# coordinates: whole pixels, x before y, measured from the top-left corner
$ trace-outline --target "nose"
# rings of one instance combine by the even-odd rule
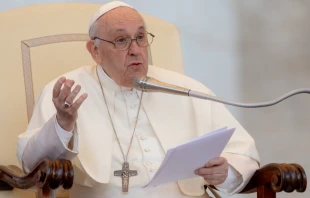
[[[136,40],[132,40],[131,46],[129,48],[129,52],[128,50],[129,55],[134,56],[139,55],[140,53],[141,47],[137,44]]]

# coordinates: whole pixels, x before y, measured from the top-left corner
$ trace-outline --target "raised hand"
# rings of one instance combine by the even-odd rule
[[[60,77],[54,86],[53,93],[53,102],[57,111],[56,117],[58,123],[63,129],[67,131],[71,131],[74,128],[78,115],[77,111],[88,95],[85,93],[83,94],[73,103],[74,100],[80,91],[81,90],[81,86],[80,85],[76,85],[74,89],[72,91],[72,88],[75,82],[73,80],[67,79],[64,77]],[[62,85],[64,85],[63,88],[62,87],[61,89]]]

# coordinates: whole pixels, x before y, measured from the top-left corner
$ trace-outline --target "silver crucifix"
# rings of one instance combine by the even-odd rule
[[[114,176],[121,176],[122,178],[122,192],[123,192],[127,193],[128,191],[129,181],[129,177],[133,176],[137,176],[138,174],[136,170],[130,170],[129,168],[129,164],[128,162],[124,162],[122,168],[122,170],[120,170],[114,171]]]

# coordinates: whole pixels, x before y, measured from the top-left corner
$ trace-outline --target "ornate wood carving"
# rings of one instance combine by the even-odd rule
[[[264,166],[255,172],[255,173],[247,185],[242,191],[241,193],[246,193],[257,192],[259,198],[275,198],[277,192],[285,191],[289,193],[294,191],[301,192],[305,192],[307,185],[307,181],[306,174],[302,166],[295,164],[280,164],[272,163]]]
[[[35,186],[42,190],[39,193],[41,197],[49,197],[54,196],[51,190],[56,189],[61,186],[65,189],[69,189],[72,187],[74,174],[73,168],[71,162],[67,160],[47,160],[47,159],[40,162],[33,171],[25,175],[17,166],[0,166],[0,180],[4,181],[5,183],[0,182],[0,190],[11,190],[13,187],[21,189],[28,189]],[[280,164],[272,163],[264,166],[255,172],[255,173],[245,188],[239,193],[252,193],[256,192],[258,198],[276,198],[276,193],[281,191],[290,192],[296,191],[299,192],[305,192],[307,185],[307,180],[305,171],[299,164]]]
[[[65,189],[69,189],[73,186],[74,171],[71,162],[67,160],[50,160],[46,159],[38,163],[36,167],[28,174],[24,174],[18,167],[14,166],[0,166],[0,180],[7,184],[0,183],[0,190],[8,190],[12,189],[12,187],[20,189],[28,189],[34,187],[38,189],[42,189],[41,193],[44,197],[48,197],[51,193],[51,189],[56,189],[61,186]]]

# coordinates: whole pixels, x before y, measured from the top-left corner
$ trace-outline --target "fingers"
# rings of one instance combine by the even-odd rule
[[[220,174],[204,175],[202,175],[202,176],[207,183],[211,185],[217,185],[223,183],[226,179],[228,175],[227,173],[220,173]]]
[[[201,168],[196,170],[195,173],[196,174],[200,176],[207,175],[217,174],[221,173],[225,171],[226,170],[222,168],[224,167],[217,166],[219,167],[205,168]]]
[[[65,100],[71,92],[71,89],[74,84],[74,81],[72,80],[67,79],[64,84],[63,88],[60,93],[58,97],[59,101],[63,101],[64,102]]]
[[[228,170],[228,163],[226,159],[227,158],[219,157],[211,160],[207,163],[206,163],[205,167],[200,168],[195,171],[196,174],[199,175],[206,175],[215,174],[225,172],[229,171]]]
[[[218,157],[211,160],[207,163],[206,162],[205,167],[200,168],[196,170],[195,169],[195,174],[203,177],[208,184],[217,185],[223,183],[226,179],[228,175],[228,163],[226,159],[222,157]]]
[[[80,85],[75,86],[75,87],[72,91],[72,88],[74,84],[74,80],[67,79],[64,77],[60,77],[57,81],[54,86],[53,93],[53,101],[58,112],[64,112],[62,113],[69,112],[74,112],[74,110],[77,110],[87,97],[87,94],[84,94],[79,97],[79,99],[74,102],[75,99],[79,93],[81,89]],[[66,106],[65,103],[70,104],[70,106]]]
[[[58,98],[59,94],[60,94],[61,88],[66,79],[65,77],[62,77],[58,79],[54,86],[53,91],[53,98]]]
[[[207,183],[207,184],[212,185],[217,185],[223,183],[226,179],[228,175],[227,173],[216,173],[218,174],[202,175],[201,175]]]
[[[223,183],[226,179],[228,175],[228,171],[220,167],[215,167],[217,168],[204,168],[198,169],[195,173],[200,176],[203,177],[206,182],[211,185],[217,185]]]
[[[205,167],[209,168],[207,167],[219,166],[224,164],[228,162],[227,161],[226,159],[222,157],[217,157],[219,158],[215,158],[209,161],[205,164]]]
[[[70,104],[72,104],[74,100],[80,91],[81,90],[81,86],[79,85],[77,85],[70,94],[66,97],[65,101]]]
[[[81,105],[87,97],[88,95],[85,93],[83,94],[73,103],[71,107],[73,110],[77,110]]]

